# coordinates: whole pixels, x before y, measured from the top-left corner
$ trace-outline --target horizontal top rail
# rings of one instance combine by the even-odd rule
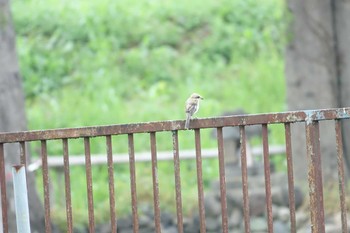
[[[47,130],[28,131],[20,132],[0,133],[0,143],[9,143],[25,141],[50,140],[56,139],[71,138],[94,137],[99,136],[141,133],[163,131],[184,130],[185,120],[176,120],[174,121],[166,121],[116,125],[75,128],[71,128]],[[303,122],[310,123],[314,121],[342,119],[346,119],[350,118],[350,107],[345,108],[340,108],[313,110],[294,111],[277,113],[242,115],[237,115],[218,117],[195,119],[191,120],[191,124],[190,128],[210,128],[245,125],[284,123]]]

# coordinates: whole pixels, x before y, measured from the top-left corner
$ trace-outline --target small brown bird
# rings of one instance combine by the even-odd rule
[[[194,93],[187,99],[186,104],[186,109],[185,107],[186,115],[186,119],[185,128],[188,129],[189,127],[191,117],[198,111],[199,107],[199,102],[204,98],[199,95],[200,94]]]

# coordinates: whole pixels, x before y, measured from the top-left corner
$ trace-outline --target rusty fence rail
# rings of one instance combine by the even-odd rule
[[[340,206],[342,226],[342,232],[348,232],[347,221],[347,213],[345,199],[345,187],[341,119],[350,119],[350,108],[339,108],[337,109],[330,109],[264,114],[227,116],[215,118],[197,119],[191,121],[191,129],[194,129],[198,196],[198,207],[201,233],[206,232],[202,162],[201,139],[201,129],[208,128],[215,128],[218,146],[217,151],[219,165],[222,226],[222,232],[228,233],[228,224],[224,159],[224,148],[223,127],[238,127],[240,132],[241,152],[241,162],[244,224],[246,233],[250,232],[249,196],[246,153],[246,126],[253,125],[261,125],[262,129],[263,153],[266,199],[266,206],[268,233],[273,232],[273,219],[270,174],[268,131],[269,124],[284,124],[285,134],[285,145],[289,191],[290,223],[291,232],[296,232],[296,226],[292,156],[291,133],[292,123],[301,122],[305,123],[306,141],[306,150],[309,162],[308,171],[311,229],[313,233],[325,233],[323,197],[322,170],[320,152],[320,142],[319,121],[334,121],[336,135]],[[128,149],[130,173],[131,205],[133,220],[133,232],[139,232],[135,160],[134,139],[134,134],[148,134],[151,147],[151,164],[153,188],[154,225],[157,233],[161,232],[160,216],[161,218],[157,163],[158,159],[156,139],[158,132],[165,131],[172,132],[173,155],[178,233],[184,233],[183,222],[180,165],[178,130],[184,130],[185,121],[171,121],[118,125],[36,131],[0,133],[0,179],[3,232],[8,233],[8,209],[5,172],[5,154],[4,145],[15,143],[19,145],[21,163],[26,164],[26,148],[31,141],[38,141],[41,145],[41,162],[42,166],[45,216],[45,232],[51,232],[51,221],[48,156],[47,151],[47,141],[52,140],[61,140],[62,144],[64,165],[67,224],[67,232],[73,232],[71,193],[70,180],[70,163],[68,145],[71,138],[84,138],[84,143],[89,225],[89,232],[95,232],[95,219],[91,165],[90,139],[94,137],[105,137],[106,142],[109,186],[111,231],[117,232],[116,219],[114,189],[112,142],[112,135],[126,135],[128,139]]]

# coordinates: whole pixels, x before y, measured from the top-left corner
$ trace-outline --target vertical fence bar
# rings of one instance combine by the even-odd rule
[[[325,233],[324,214],[323,197],[322,174],[320,146],[319,126],[319,122],[315,121],[310,122],[306,121],[306,143],[307,147],[308,167],[308,178],[309,186],[310,204],[311,226],[312,233]]]
[[[204,204],[203,180],[202,175],[202,164],[201,145],[200,129],[195,129],[195,139],[196,159],[197,178],[198,196],[199,213],[200,221],[200,231],[201,233],[205,233],[206,231],[205,209]]]
[[[5,164],[4,157],[4,144],[2,143],[0,143],[0,185],[1,197],[2,217],[2,227],[3,233],[8,233],[8,225],[7,208],[7,204],[6,185]]]
[[[228,233],[228,221],[227,210],[226,189],[225,172],[224,155],[224,151],[223,136],[222,127],[218,127],[217,130],[218,151],[219,167],[220,188],[221,204],[222,224],[222,229],[223,233]]]
[[[90,143],[90,138],[88,137],[84,137],[85,159],[86,173],[87,189],[88,205],[89,225],[89,233],[94,233],[95,231],[94,212],[93,191],[92,182],[91,160]]]
[[[112,144],[112,140],[111,135],[107,135],[106,137],[107,157],[108,168],[109,182],[109,189],[110,209],[110,213],[111,229],[113,233],[116,232],[117,232],[117,227],[116,223],[117,223],[116,219],[115,202],[114,182],[114,170],[113,159]]]
[[[31,232],[30,227],[30,221],[28,201],[28,195],[26,178],[26,174],[25,165],[16,165],[18,166],[13,166],[12,170],[13,178],[14,197],[15,203],[17,232],[24,233],[29,233]]]
[[[66,209],[67,227],[67,231],[68,233],[72,233],[73,231],[72,211],[71,196],[70,176],[69,158],[68,139],[64,138],[66,139],[62,139],[63,151],[64,170],[65,182],[65,189],[66,205]]]
[[[138,233],[139,231],[138,217],[137,202],[137,198],[136,181],[135,162],[134,143],[134,139],[133,134],[128,134],[128,149],[129,157],[130,177],[131,195],[133,223],[133,231],[134,233]]]
[[[45,216],[45,232],[47,233],[51,233],[51,226],[50,207],[50,200],[49,181],[48,171],[47,152],[47,144],[46,140],[42,140],[41,143],[41,150],[42,164],[43,178],[44,192],[44,196]]]
[[[180,167],[179,153],[178,136],[178,131],[172,131],[173,146],[174,166],[175,179],[176,197],[176,201],[177,221],[177,225],[178,233],[183,233],[183,225],[182,206],[181,186]]]
[[[248,183],[247,167],[246,146],[246,137],[245,126],[240,126],[240,134],[241,154],[241,161],[242,177],[242,181],[243,201],[243,209],[244,219],[245,233],[250,233],[250,223],[249,208],[249,204]]]
[[[263,149],[264,164],[265,182],[266,202],[267,213],[268,221],[268,231],[269,233],[273,233],[273,226],[272,205],[271,185],[270,176],[270,167],[269,154],[268,133],[268,129],[267,124],[262,124],[262,129]]]
[[[348,233],[347,219],[346,206],[345,184],[344,171],[344,166],[343,155],[344,157],[343,149],[342,136],[341,125],[341,121],[339,120],[335,120],[336,141],[337,153],[338,173],[339,196],[340,200],[341,215],[342,229],[342,233]]]
[[[26,166],[27,166],[26,155],[26,146],[24,141],[21,141],[20,144],[20,163]]]
[[[295,207],[295,198],[294,187],[293,166],[292,152],[291,135],[291,130],[290,123],[285,123],[284,125],[285,129],[285,133],[286,153],[287,164],[288,182],[289,200],[290,220],[291,228],[291,233],[296,233],[296,228]]]
[[[156,137],[155,132],[151,132],[150,135],[151,150],[152,162],[152,171],[153,187],[154,207],[154,213],[155,229],[157,233],[161,233],[160,213],[159,194],[159,184],[158,177],[157,158],[156,139]]]
[[[26,168],[27,166],[26,150],[26,146],[25,141],[21,141],[20,143],[19,141],[20,147],[20,164],[23,164]],[[25,169],[25,172],[27,176],[27,169]]]

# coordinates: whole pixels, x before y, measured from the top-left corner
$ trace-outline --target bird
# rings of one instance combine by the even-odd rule
[[[186,113],[186,118],[185,129],[189,129],[190,120],[193,115],[197,112],[199,108],[199,104],[200,100],[203,100],[203,97],[196,93],[193,93],[186,101],[186,105],[185,109]]]

